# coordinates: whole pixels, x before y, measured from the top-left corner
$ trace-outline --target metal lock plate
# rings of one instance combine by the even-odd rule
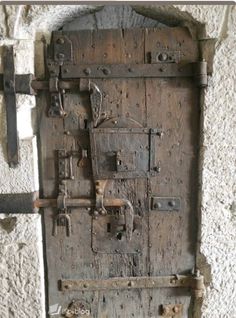
[[[179,211],[181,207],[180,198],[176,197],[159,197],[153,196],[151,199],[151,208],[152,210],[163,211]]]
[[[125,226],[124,215],[113,214],[109,214],[105,216],[101,216],[96,219],[93,219],[92,224],[92,247],[93,251],[98,253],[117,254],[137,253],[141,253],[142,241],[142,234],[143,228],[142,224],[142,220],[139,216],[134,217],[134,227],[131,240],[127,241],[125,230]]]
[[[145,128],[97,128],[91,130],[90,134],[91,154],[94,179],[121,179],[149,177],[150,174],[155,175],[158,171],[155,166],[155,144],[152,136],[159,134],[159,131]]]
[[[61,34],[61,33],[54,32],[53,34],[54,56],[54,60],[60,64],[62,64],[65,62],[72,62],[73,58],[72,51],[72,43],[70,39],[66,36]]]
[[[167,305],[162,305],[161,308],[161,316],[165,317],[176,318],[181,318],[183,314],[183,304],[169,304]]]
[[[178,63],[180,60],[180,51],[167,50],[161,49],[160,50],[152,52],[151,55],[151,63]]]

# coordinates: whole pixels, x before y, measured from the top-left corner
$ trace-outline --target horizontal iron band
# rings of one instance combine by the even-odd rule
[[[30,213],[36,213],[38,210],[34,203],[38,196],[38,192],[33,192],[31,193],[27,193],[7,194],[0,194],[0,213],[6,213],[4,214],[13,213],[19,214],[21,213],[25,214]]]
[[[88,291],[104,290],[137,289],[143,289],[166,288],[175,288],[179,287],[200,290],[204,288],[204,282],[202,274],[198,277],[191,275],[172,275],[170,276],[163,276],[151,277],[147,276],[139,277],[118,277],[106,279],[84,280],[69,280],[63,279],[59,281],[60,291]]]
[[[190,77],[195,76],[195,63],[182,64],[168,63],[158,63],[156,64],[110,64],[102,65],[100,64],[62,65],[61,79],[86,78],[150,78],[163,78],[186,77]]]

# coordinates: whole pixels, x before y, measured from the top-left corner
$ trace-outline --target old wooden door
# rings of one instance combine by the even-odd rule
[[[39,97],[40,109],[40,146],[42,201],[44,220],[46,271],[48,286],[48,308],[50,316],[115,318],[122,317],[187,317],[190,313],[192,297],[201,296],[202,278],[192,274],[195,264],[195,255],[197,220],[197,166],[199,123],[199,91],[197,83],[201,83],[203,72],[199,71],[198,77],[194,75],[199,62],[198,43],[192,39],[187,29],[178,27],[158,29],[128,29],[68,32],[53,32],[47,56],[49,83],[49,93]]]

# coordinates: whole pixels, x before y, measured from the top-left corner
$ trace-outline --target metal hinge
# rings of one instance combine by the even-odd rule
[[[168,288],[190,288],[193,292],[193,296],[196,298],[202,298],[205,290],[204,283],[204,277],[201,275],[173,275],[169,276],[157,276],[123,277],[118,277],[103,279],[83,279],[77,280],[63,279],[59,280],[60,291],[92,291],[105,290],[138,289],[145,289]]]

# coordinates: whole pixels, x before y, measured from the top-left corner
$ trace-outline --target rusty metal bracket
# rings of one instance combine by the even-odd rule
[[[79,160],[82,160],[84,155],[84,151],[86,151],[82,149],[80,153],[80,151],[67,151],[64,149],[59,149],[58,151],[57,149],[58,167],[58,177],[60,182],[63,180],[74,180],[73,163],[73,158],[79,158]]]
[[[183,304],[168,304],[166,305],[162,305],[161,308],[161,316],[165,317],[176,318],[182,318],[183,310]]]
[[[48,83],[48,88],[50,95],[50,105],[48,111],[48,116],[51,117],[64,117],[65,113],[63,107],[62,98],[63,100],[63,94],[64,90],[60,89],[59,84],[59,80],[60,66],[48,57],[47,61],[47,65],[50,76]]]
[[[105,209],[103,201],[104,201],[104,194],[105,188],[107,181],[108,180],[97,180],[95,181],[96,203],[94,211],[94,216],[96,216],[100,214],[102,215],[106,215],[107,214],[107,210]]]
[[[15,82],[14,58],[13,51],[13,46],[4,46],[3,62],[4,72],[3,81],[3,85],[5,102],[6,106],[7,126],[7,147],[8,163],[11,168],[16,166],[19,162],[18,146],[17,123],[16,99]]]
[[[53,44],[53,48],[54,60],[60,64],[61,65],[66,62],[72,62],[73,60],[73,54],[72,43],[70,39],[66,36],[61,34],[62,33],[53,32],[52,42]]]
[[[69,79],[86,78],[90,79],[95,78],[163,78],[186,77],[194,77],[194,70],[193,63],[180,64],[174,63],[170,63],[162,62],[164,63],[147,64],[149,63],[143,64],[94,64],[72,65],[73,64],[66,65],[62,65],[61,70],[61,79]]]
[[[102,94],[98,86],[94,83],[90,81],[89,82],[89,87],[90,97],[91,107],[93,119],[93,123],[94,127],[97,127],[100,116],[102,103]]]
[[[151,63],[179,63],[180,59],[180,56],[181,52],[179,51],[160,49],[157,51],[155,51],[151,52]]]
[[[190,275],[173,275],[169,276],[158,276],[152,277],[148,276],[132,277],[118,277],[103,279],[88,280],[88,279],[75,280],[63,279],[59,280],[60,291],[87,291],[110,290],[133,289],[145,289],[168,288],[190,288],[193,292],[193,296],[199,298],[203,297],[204,287],[204,278],[201,274],[198,278],[196,276]],[[199,292],[196,294],[195,289]]]
[[[204,60],[201,61],[195,64],[195,77],[197,85],[201,88],[203,88],[207,87],[208,83],[207,70],[207,62]]]
[[[17,121],[16,98],[16,93],[34,95],[35,93],[34,89],[31,87],[31,83],[34,79],[34,76],[31,74],[17,75],[15,73],[14,60],[14,50],[12,45],[10,46],[3,46],[3,74],[0,74],[0,90],[4,90],[4,96],[6,107],[7,131],[7,149],[8,163],[11,168],[13,168],[17,166],[19,162],[19,150],[17,128]]]
[[[68,196],[66,182],[67,181],[62,181],[62,182],[59,186],[59,193],[57,199],[57,204],[58,214],[54,217],[53,228],[53,235],[56,236],[58,232],[58,230],[57,232],[58,226],[65,226],[66,230],[66,235],[69,236],[71,235],[71,229],[72,227],[70,215],[69,216],[66,203],[66,199]]]
[[[180,198],[176,197],[159,197],[153,196],[151,199],[151,208],[152,210],[163,211],[168,211],[166,212],[175,211],[179,211],[181,207],[181,203]]]
[[[34,206],[35,199],[36,201],[38,197],[38,192],[32,192],[30,193],[21,193],[13,194],[15,193],[9,194],[11,193],[5,194],[0,194],[0,213],[17,213],[15,214],[22,213],[26,213],[24,214],[31,213],[36,213],[38,212],[38,208]]]

